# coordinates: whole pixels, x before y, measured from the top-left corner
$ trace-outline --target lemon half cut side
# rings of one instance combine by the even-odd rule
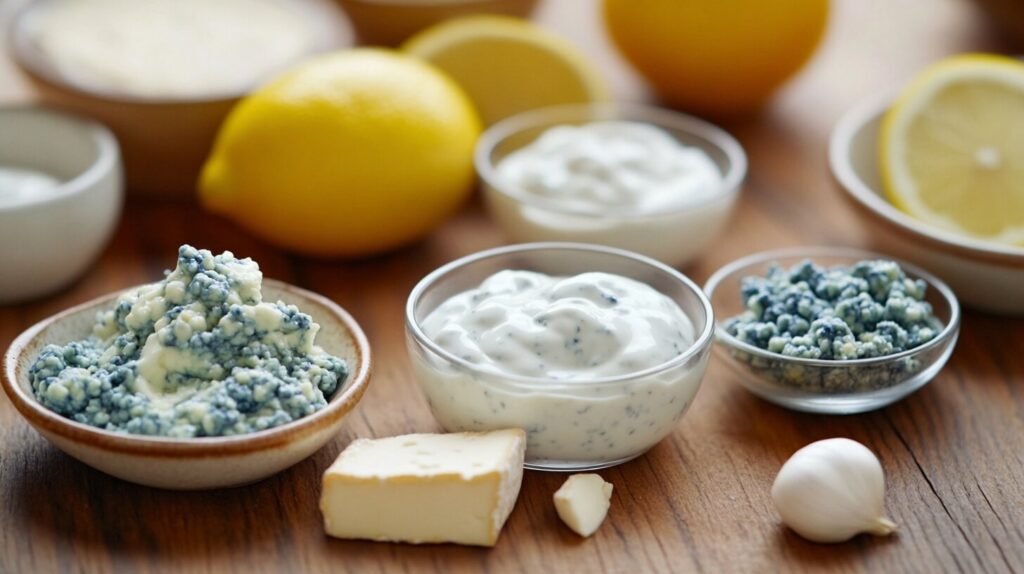
[[[884,117],[880,140],[880,169],[885,193],[895,206],[921,221],[963,235],[1003,244],[1024,245],[1024,63],[1008,57],[971,53],[946,59],[924,70],[904,91]]]
[[[570,42],[522,19],[495,15],[480,15],[458,18],[433,26],[409,39],[402,47],[405,52],[425,60],[446,72],[467,92],[486,126],[526,110],[558,105],[608,101],[609,93],[604,81],[594,65]]]

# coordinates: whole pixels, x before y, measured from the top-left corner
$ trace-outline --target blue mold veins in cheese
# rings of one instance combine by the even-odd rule
[[[885,260],[859,262],[847,267],[825,268],[806,261],[787,270],[777,266],[771,268],[765,277],[745,277],[741,285],[741,294],[747,311],[725,322],[726,330],[739,340],[769,352],[779,358],[764,357],[739,349],[730,351],[733,357],[748,364],[764,380],[812,394],[845,394],[869,392],[912,381],[941,346],[888,361],[868,361],[836,369],[792,362],[792,358],[821,360],[827,362],[882,358],[919,348],[938,337],[944,327],[925,298],[926,283],[907,277],[897,263]]]
[[[242,434],[272,428],[311,414],[327,406],[327,398],[343,384],[348,374],[346,362],[314,346],[318,325],[294,306],[261,301],[262,273],[252,259],[236,259],[230,251],[217,255],[185,245],[179,249],[177,266],[164,280],[121,295],[113,309],[99,314],[91,337],[62,346],[50,345],[43,350],[29,371],[35,396],[45,407],[76,421],[112,431],[183,438]]]
[[[806,261],[788,270],[775,266],[770,269],[766,277],[745,277],[742,283],[741,293],[747,308],[747,312],[726,322],[727,331],[741,341],[783,355],[803,358],[844,360],[886,356],[914,348],[934,338],[941,331],[941,325],[933,315],[931,305],[924,300],[925,282],[908,278],[897,264],[891,261],[861,261],[849,267],[824,268]]]

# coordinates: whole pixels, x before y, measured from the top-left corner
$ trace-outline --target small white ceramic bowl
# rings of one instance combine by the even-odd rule
[[[829,160],[834,177],[859,210],[877,249],[884,250],[932,271],[946,281],[966,305],[992,312],[1017,315],[1024,315],[1024,248],[987,242],[955,234],[929,225],[914,218],[893,206],[884,196],[878,169],[878,144],[880,124],[892,98],[872,100],[852,109],[836,125],[830,139]]]
[[[263,279],[263,299],[296,305],[321,325],[316,343],[326,351],[348,361],[349,376],[323,409],[308,416],[275,428],[236,436],[177,439],[112,432],[73,421],[42,406],[33,395],[29,373],[32,364],[46,344],[64,344],[85,338],[90,334],[98,311],[110,308],[121,293],[114,293],[72,308],[42,321],[24,332],[13,342],[5,357],[0,383],[17,410],[41,435],[69,455],[99,470],[122,479],[144,485],[175,490],[194,490],[238,486],[258,481],[291,466],[308,457],[337,435],[347,415],[356,405],[368,386],[371,362],[369,343],[359,326],[350,315],[335,303],[319,295],[278,281]]]
[[[25,107],[0,107],[0,166],[29,169],[52,175],[61,182],[56,188],[38,193],[27,199],[0,200],[0,304],[12,303],[48,294],[68,285],[90,267],[108,241],[117,223],[122,203],[122,176],[118,143],[110,131],[100,124],[42,108]]]
[[[740,192],[747,168],[746,156],[740,144],[727,132],[703,120],[673,111],[646,106],[613,104],[584,104],[547,108],[526,112],[501,121],[487,129],[477,144],[475,162],[490,212],[511,239],[516,242],[561,241],[601,244],[637,252],[675,266],[683,265],[696,257],[713,243],[725,226]],[[653,125],[666,131],[684,145],[698,148],[707,153],[723,174],[721,189],[710,198],[656,213],[597,213],[574,210],[521,190],[501,176],[496,167],[505,156],[533,141],[545,131],[558,125],[576,125],[609,120],[634,121]]]
[[[592,245],[564,243],[535,243],[497,248],[464,257],[439,268],[420,281],[409,296],[406,309],[406,334],[413,370],[437,421],[450,432],[522,428],[527,431],[526,467],[537,470],[578,471],[610,467],[638,457],[673,431],[677,422],[692,403],[703,378],[710,353],[714,320],[710,303],[698,286],[679,272],[652,259],[631,252]],[[609,272],[643,282],[672,299],[691,320],[695,338],[691,346],[666,363],[625,375],[572,382],[495,372],[465,360],[445,350],[422,331],[420,323],[448,298],[477,286],[494,273],[507,269],[532,271],[561,276],[590,272]]]

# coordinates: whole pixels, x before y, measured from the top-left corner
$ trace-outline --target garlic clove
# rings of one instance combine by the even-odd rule
[[[882,517],[877,519],[874,527],[866,532],[870,533],[874,535],[883,536],[889,535],[897,529],[897,524],[890,519]]]
[[[833,543],[846,541],[860,533],[887,535],[896,530],[896,524],[882,515],[884,496],[884,475],[880,462],[868,448],[850,439],[836,438],[815,442],[797,451],[781,468],[770,493],[784,523],[804,538],[816,542]]]

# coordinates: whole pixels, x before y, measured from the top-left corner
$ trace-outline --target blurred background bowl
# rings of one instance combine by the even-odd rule
[[[829,159],[833,175],[848,198],[859,208],[860,220],[866,225],[870,239],[874,245],[933,272],[950,284],[960,299],[967,305],[991,312],[1024,316],[1024,248],[987,242],[939,229],[916,219],[893,206],[884,195],[878,168],[878,145],[880,125],[892,98],[872,100],[852,109],[837,123],[830,138]]]
[[[99,255],[114,231],[121,211],[123,188],[118,143],[110,131],[97,123],[50,110],[29,106],[0,107],[0,165],[34,170],[51,175],[61,182],[56,188],[10,204],[0,204],[0,305],[43,296],[66,286],[87,270]]]
[[[121,146],[128,190],[133,193],[169,196],[192,196],[199,172],[209,152],[218,129],[231,107],[250,90],[192,98],[161,98],[137,97],[109,92],[68,82],[41,53],[32,40],[32,34],[48,6],[58,0],[39,0],[25,5],[13,18],[9,41],[13,59],[30,81],[37,97],[42,103],[102,122],[114,132]],[[286,4],[309,17],[310,28],[316,35],[315,48],[309,55],[340,44],[348,32],[343,28],[344,20],[326,0],[291,0]]]
[[[539,0],[336,0],[349,17],[361,44],[396,46],[420,30],[447,19],[475,14],[498,14],[528,18],[533,11]]]
[[[974,3],[987,13],[993,25],[999,28],[1019,47],[1024,47],[1024,3],[1020,0],[974,0]]]

